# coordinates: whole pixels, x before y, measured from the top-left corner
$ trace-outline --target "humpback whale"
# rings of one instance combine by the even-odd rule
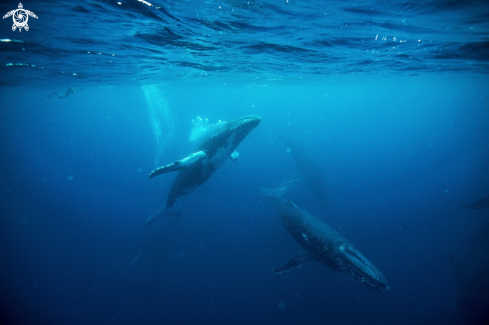
[[[64,94],[63,94],[56,92],[53,93],[46,96],[46,97],[50,97],[54,95],[58,95],[58,99],[60,99],[65,98],[72,93],[74,93],[78,90],[83,90],[83,88],[68,88],[65,92]]]
[[[452,253],[447,252],[457,281],[456,300],[457,309],[456,307],[455,317],[457,320],[457,324],[486,324],[489,317],[489,259],[486,257],[489,256],[489,221],[480,227],[470,242],[460,262]]]
[[[328,193],[326,185],[326,179],[324,175],[314,159],[309,156],[301,143],[295,140],[285,136],[281,136],[278,138],[290,148],[290,151],[303,178],[311,189],[318,200],[323,207],[327,208],[328,202]]]
[[[258,193],[275,201],[277,212],[284,227],[293,238],[304,250],[290,259],[287,263],[280,267],[272,269],[276,273],[281,273],[308,261],[315,260],[328,267],[368,287],[377,291],[384,292],[390,288],[383,274],[368,260],[347,240],[337,232],[321,221],[296,206],[292,201],[280,198],[291,188],[289,184],[276,189],[262,188],[262,187],[255,189]]]
[[[463,206],[470,209],[479,209],[488,208],[489,206],[489,195],[470,203],[461,203],[462,205]]]
[[[176,200],[180,197],[189,194],[206,181],[233,153],[242,140],[260,123],[262,117],[255,115],[240,118],[229,122],[223,123],[217,128],[210,132],[195,146],[192,154],[185,158],[155,169],[149,175],[149,179],[168,172],[179,171],[170,189],[165,207],[154,214],[147,220],[146,225],[151,223],[166,215],[175,215],[179,216],[179,211],[172,208]]]

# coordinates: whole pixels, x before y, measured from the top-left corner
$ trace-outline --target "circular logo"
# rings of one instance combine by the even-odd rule
[[[18,8],[9,12],[3,16],[3,19],[7,18],[11,16],[12,16],[13,20],[12,30],[14,31],[18,28],[20,33],[23,27],[27,32],[29,29],[29,25],[27,24],[28,20],[29,15],[30,16],[37,19],[38,17],[32,12],[28,10],[23,9],[23,7],[22,3],[19,3]]]
[[[26,25],[28,21],[28,16],[27,12],[23,9],[17,9],[13,15],[13,20],[15,25],[20,29],[24,28]]]

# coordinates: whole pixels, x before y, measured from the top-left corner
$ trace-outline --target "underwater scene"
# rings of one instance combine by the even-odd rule
[[[411,1],[223,0],[135,0],[41,1],[19,2],[7,0],[0,3],[0,209],[0,324],[449,324],[489,324],[489,1]]]

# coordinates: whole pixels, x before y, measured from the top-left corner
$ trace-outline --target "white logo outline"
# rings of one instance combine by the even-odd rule
[[[39,19],[37,15],[31,11],[30,11],[23,9],[23,7],[22,3],[19,3],[18,8],[9,12],[3,16],[3,19],[7,18],[11,16],[13,17],[13,21],[14,23],[12,26],[12,31],[15,31],[17,27],[18,28],[20,33],[23,27],[27,32],[29,29],[29,25],[27,24],[29,15],[30,16],[37,19]]]

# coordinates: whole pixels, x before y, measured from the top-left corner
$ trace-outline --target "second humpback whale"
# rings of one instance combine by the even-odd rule
[[[337,232],[327,225],[306,212],[298,208],[292,201],[280,198],[289,190],[290,185],[286,185],[276,189],[262,188],[262,187],[255,189],[258,193],[266,197],[273,199],[276,203],[277,212],[284,227],[293,238],[304,250],[290,259],[287,263],[280,267],[272,269],[276,273],[281,273],[308,261],[315,260],[332,269],[368,287],[377,291],[384,292],[390,288],[383,274],[368,260],[347,240]]]
[[[328,207],[328,193],[326,183],[326,179],[316,161],[309,156],[301,142],[299,142],[291,138],[285,136],[281,136],[278,138],[289,147],[291,153],[302,176],[311,189],[322,206],[326,208]]]
[[[179,215],[179,212],[172,208],[176,200],[180,197],[189,194],[206,181],[233,153],[242,140],[260,123],[262,117],[255,115],[247,116],[228,122],[223,123],[217,128],[207,134],[195,147],[192,154],[185,158],[164,166],[158,168],[154,170],[149,174],[149,179],[167,172],[175,171],[179,171],[170,189],[165,208],[158,211],[148,219],[146,225],[153,222],[166,215]]]
[[[58,95],[58,99],[66,98],[66,97],[72,93],[74,93],[78,90],[83,90],[83,88],[68,88],[64,93],[64,94],[56,92],[53,93],[46,96],[46,97],[50,97],[54,95]]]
[[[455,318],[458,324],[486,324],[489,317],[489,221],[479,227],[476,233],[470,241],[468,246],[461,260],[457,259],[454,254],[447,252],[450,259],[457,282]]]

